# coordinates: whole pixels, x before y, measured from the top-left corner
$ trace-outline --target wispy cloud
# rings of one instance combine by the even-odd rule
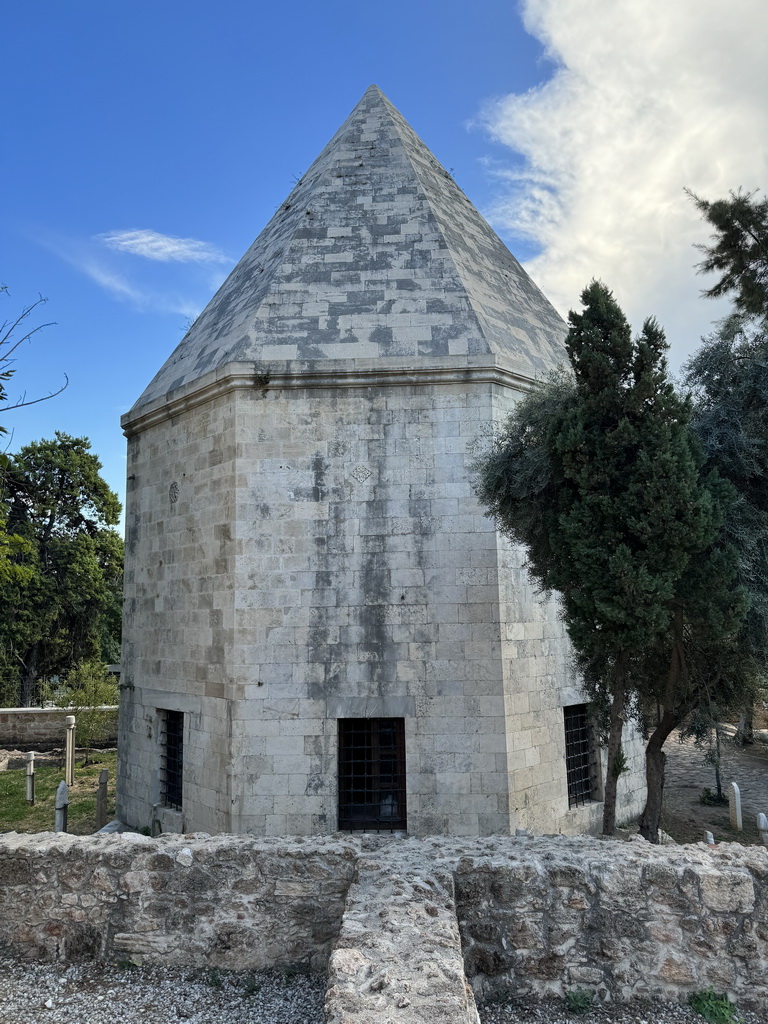
[[[146,307],[148,303],[148,297],[139,289],[132,285],[120,275],[102,266],[95,260],[91,258],[83,259],[68,259],[70,263],[114,296],[122,300],[127,300],[140,307]]]
[[[695,276],[693,242],[706,240],[708,232],[682,191],[686,186],[711,199],[733,188],[768,187],[768,65],[764,51],[768,14],[764,0],[731,0],[726,8],[717,0],[612,0],[523,0],[525,28],[542,42],[555,68],[549,81],[526,94],[505,96],[488,104],[480,119],[491,135],[520,154],[510,167],[495,170],[500,184],[499,200],[490,214],[497,226],[534,242],[540,253],[527,264],[531,274],[562,312],[577,305],[580,291],[592,277],[601,277],[613,290],[635,324],[652,312],[665,324],[677,359],[693,349],[721,309],[698,298],[705,281]]]
[[[222,274],[220,270],[201,266],[202,260],[197,260],[194,269],[174,266],[174,261],[168,259],[166,268],[138,266],[125,258],[121,251],[105,251],[98,238],[82,239],[46,232],[36,235],[37,242],[54,253],[78,272],[89,278],[116,300],[127,303],[140,312],[179,314],[188,318],[196,317],[211,292],[206,280],[209,276]]]
[[[165,235],[151,229],[132,229],[102,233],[96,236],[97,240],[115,251],[139,256],[152,260],[163,262],[202,263],[227,263],[232,262],[218,248],[201,240]]]
[[[140,311],[172,313],[192,318],[200,313],[200,304],[173,291],[160,291],[154,288],[146,288],[138,287],[119,274],[92,258],[87,258],[73,263],[79,269],[117,299],[128,302]]]

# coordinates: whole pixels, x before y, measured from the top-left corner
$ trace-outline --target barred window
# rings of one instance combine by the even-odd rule
[[[575,807],[598,799],[598,772],[596,748],[593,739],[593,732],[586,704],[563,707],[564,716],[566,749],[566,765],[569,807]]]
[[[407,826],[406,807],[404,718],[382,718],[378,719],[340,719],[338,736],[339,804],[339,830],[404,831]]]
[[[161,799],[164,806],[177,810],[182,810],[183,743],[183,728],[184,716],[182,711],[162,710],[161,715]]]

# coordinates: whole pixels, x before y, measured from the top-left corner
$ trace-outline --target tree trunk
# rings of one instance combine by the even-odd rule
[[[734,738],[734,742],[742,746],[754,743],[753,720],[753,710],[751,707],[748,711],[741,714],[739,720],[736,732]]]
[[[679,722],[678,716],[671,711],[665,710],[661,720],[648,742],[645,755],[647,792],[646,804],[639,821],[639,833],[648,841],[655,844],[659,842],[658,834],[660,825],[663,803],[664,772],[666,756],[662,748],[665,741]]]
[[[716,754],[715,770],[716,788],[716,797],[718,804],[724,802],[722,787],[720,767],[721,763],[721,748],[719,728],[716,723],[715,728]]]
[[[615,671],[611,709],[607,754],[606,777],[604,795],[603,833],[610,836],[614,834],[616,826],[616,801],[618,776],[615,770],[621,747],[626,697],[626,679],[627,663],[626,656],[620,655]]]
[[[38,666],[39,646],[36,642],[30,650],[24,662],[20,677],[19,692],[19,707],[31,707],[38,678]]]

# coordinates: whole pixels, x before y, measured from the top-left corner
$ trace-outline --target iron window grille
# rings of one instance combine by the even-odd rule
[[[597,783],[598,771],[596,747],[593,740],[593,732],[586,704],[563,707],[564,715],[566,750],[566,765],[569,808],[579,806],[597,799],[598,789]]]
[[[164,806],[177,810],[182,810],[183,743],[183,712],[168,710],[161,712],[161,742],[162,746],[161,767],[161,798]]]
[[[381,718],[377,719],[339,719],[338,726],[339,818],[338,826],[340,830],[398,831],[407,829],[406,803],[404,718]]]

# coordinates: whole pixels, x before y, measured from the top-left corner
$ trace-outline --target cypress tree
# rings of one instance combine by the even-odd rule
[[[716,498],[700,479],[700,458],[689,426],[690,406],[676,394],[667,374],[664,332],[649,318],[637,339],[608,288],[595,281],[582,293],[583,313],[570,313],[567,345],[572,375],[559,374],[520,404],[493,450],[479,461],[479,497],[504,533],[528,548],[530,576],[544,589],[561,593],[565,623],[580,665],[586,668],[593,695],[602,695],[608,708],[607,755],[603,832],[612,835],[616,822],[616,784],[622,769],[621,736],[632,700],[643,698],[642,664],[669,651],[676,620],[680,620],[680,587],[693,556],[709,549],[717,534],[720,514]]]

